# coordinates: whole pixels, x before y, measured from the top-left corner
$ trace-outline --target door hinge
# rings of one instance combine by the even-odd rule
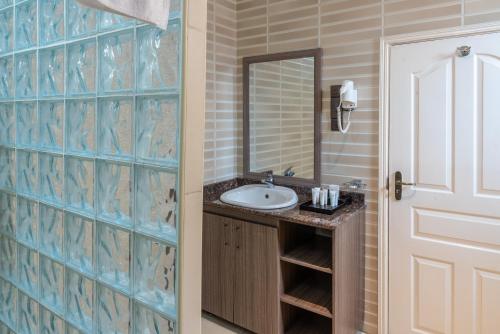
[[[386,182],[386,190],[389,190],[390,188],[390,182],[389,177],[387,177]]]

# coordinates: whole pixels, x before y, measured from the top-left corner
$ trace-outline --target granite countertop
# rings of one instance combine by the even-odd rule
[[[288,187],[295,190],[299,198],[298,204],[293,207],[274,210],[260,210],[235,206],[224,203],[218,199],[226,191],[248,184],[255,184],[256,181],[239,178],[204,186],[204,210],[226,210],[230,216],[230,212],[237,212],[249,217],[264,218],[269,221],[273,222],[277,225],[280,221],[285,221],[332,230],[349,219],[352,215],[365,208],[364,195],[359,193],[341,192],[341,197],[348,196],[352,197],[352,202],[330,215],[322,214],[300,210],[300,204],[310,200],[310,191],[309,187]]]

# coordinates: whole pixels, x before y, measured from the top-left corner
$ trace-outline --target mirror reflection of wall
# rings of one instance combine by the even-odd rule
[[[314,57],[300,58],[250,64],[249,73],[249,113],[250,171],[257,173],[272,171],[277,175],[298,177],[308,179],[314,179]]]

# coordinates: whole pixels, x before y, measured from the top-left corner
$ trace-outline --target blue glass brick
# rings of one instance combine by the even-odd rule
[[[133,68],[134,55],[133,34],[128,32],[103,36],[99,39],[99,59],[100,63],[99,70],[99,77],[100,91],[104,93],[110,93],[132,91],[134,87],[134,72]]]
[[[40,251],[54,259],[63,260],[63,238],[64,232],[63,221],[63,212],[60,210],[50,206],[40,204]]]
[[[38,311],[39,305],[35,300],[22,293],[19,293],[18,308],[18,334],[29,334],[38,333],[38,329],[39,315]]]
[[[15,174],[16,173],[15,168],[16,164],[15,163],[15,149],[9,149],[4,147],[0,147],[0,189],[4,189],[14,191],[16,183]]]
[[[62,197],[63,193],[63,181],[64,177],[63,168],[63,157],[61,156],[49,154],[39,153],[39,160],[40,178],[39,187],[40,199],[47,202],[62,205],[63,201]]]
[[[89,279],[77,273],[70,270],[66,270],[66,315],[68,320],[78,328],[86,332],[91,332],[93,327],[93,311],[94,307],[93,303],[94,295],[94,283]]]
[[[42,45],[44,45],[64,39],[64,0],[45,0],[39,2],[40,22],[40,41]]]
[[[38,294],[38,270],[39,266],[38,259],[38,253],[33,250],[21,245],[18,245],[18,285],[20,289],[31,296],[36,297]]]
[[[45,308],[40,306],[40,334],[64,334],[64,323],[62,319],[56,315]]]
[[[119,229],[103,223],[99,222],[97,226],[97,259],[98,275],[101,280],[113,286],[118,289],[126,292],[130,291],[130,271],[131,247],[130,249],[131,238],[130,233],[125,230]]]
[[[3,254],[0,257],[0,276],[4,278],[13,282],[16,282],[17,278],[17,243],[13,240],[5,236],[0,235],[0,254]]]
[[[68,213],[65,213],[65,232],[66,264],[73,267],[76,270],[92,275],[94,271],[93,248],[94,250],[94,225],[93,221],[83,217]]]
[[[0,192],[0,232],[13,237],[15,236],[16,222],[16,201],[15,196],[4,192]]]
[[[16,103],[17,117],[17,126],[16,130],[17,140],[17,147],[36,147],[38,140],[38,120],[36,108],[36,104],[31,102],[26,103]]]
[[[65,160],[65,188],[66,204],[75,210],[88,214],[94,214],[94,162],[90,160],[66,157]]]
[[[97,171],[97,191],[98,195],[97,206],[97,212],[98,218],[109,221],[113,223],[126,226],[130,226],[132,222],[132,212],[133,202],[132,197],[133,177],[132,168],[128,165],[111,163],[103,160],[96,161]]]
[[[100,14],[100,30],[103,31],[121,28],[134,24],[134,20],[123,16],[122,15],[114,14],[110,12],[101,11]]]
[[[63,135],[64,113],[64,101],[44,101],[39,103],[39,113],[40,125],[39,134],[40,140],[39,144],[41,148],[56,152],[62,152],[63,148]]]
[[[71,96],[82,95],[88,95],[95,94],[96,90],[96,44],[95,39],[92,39],[72,44],[68,46],[68,57],[67,94]]]
[[[135,206],[136,214],[136,228],[141,231],[173,242],[176,240],[177,190],[176,191],[177,179],[177,175],[164,170],[142,167],[137,166],[136,169],[136,202]]]
[[[37,42],[37,1],[31,0],[15,6],[15,10],[16,14],[16,25],[15,29],[16,35],[16,49],[23,49],[31,47],[36,46]]]
[[[16,231],[17,239],[23,243],[28,245],[34,248],[38,248],[38,214],[39,216],[38,206],[37,202],[32,201],[19,196],[17,198],[17,212]]]
[[[11,8],[4,10],[0,11],[0,54],[10,52],[13,48],[13,38],[14,40],[13,31],[13,12]],[[0,8],[1,6],[1,1],[0,2]]]
[[[87,334],[176,333],[176,251],[178,147],[182,73],[182,0],[171,0],[169,28],[164,31],[135,20],[81,6],[74,0],[0,0],[0,334]]]
[[[14,107],[12,103],[0,103],[0,144],[11,147],[15,146],[15,124],[16,120],[14,111]]]
[[[0,334],[17,334],[13,331],[7,326],[0,322]]]
[[[137,158],[146,162],[158,163],[161,164],[177,162],[177,144],[179,133],[177,125],[178,123],[178,116],[179,104],[177,95],[172,97],[146,97],[137,99],[136,128],[136,150]]]
[[[27,52],[29,53],[20,54],[16,55],[15,72],[15,76],[16,92],[15,96],[18,98],[34,98],[36,95],[36,52]]]
[[[71,325],[67,322],[65,324],[66,329],[65,334],[88,334],[80,330]]]
[[[96,32],[97,28],[97,11],[84,6],[78,4],[76,0],[67,0],[67,27],[68,37],[73,38],[89,35]]]
[[[172,317],[175,317],[175,284],[176,250],[173,248],[152,239],[136,235],[134,245],[134,266],[135,270],[134,283],[134,292],[136,297],[153,308]]]
[[[14,285],[0,278],[0,320],[2,321],[12,328],[16,328],[17,316],[18,292]]]
[[[37,195],[38,177],[38,160],[36,152],[28,151],[17,150],[17,155],[16,159],[17,165],[17,189],[18,193],[34,197]]]
[[[129,334],[131,330],[130,325],[130,319],[131,307],[129,299],[125,296],[101,285],[98,285],[97,296],[97,334]]]
[[[134,333],[162,334],[175,334],[175,323],[165,318],[151,310],[143,306],[138,303],[134,303],[134,315],[133,319],[134,323]]]
[[[137,34],[138,42],[138,76],[137,74],[138,88],[141,91],[145,91],[165,89],[179,89],[180,67],[180,57],[181,33],[179,21],[169,24],[167,31],[150,26],[144,27],[138,30]]]
[[[11,6],[13,4],[13,0],[0,0],[0,9],[2,9],[6,7]]]
[[[93,156],[95,152],[95,102],[92,100],[69,100],[66,105],[66,133],[65,137],[66,141],[66,150],[68,153],[72,153],[89,156]]]
[[[64,47],[53,48],[41,50],[39,54],[39,95],[45,97],[64,96]]]
[[[64,311],[64,267],[60,264],[44,256],[40,256],[40,300],[44,305],[57,314],[62,314]]]
[[[0,100],[4,100],[13,98],[14,94],[14,84],[13,80],[14,66],[14,61],[12,56],[7,56],[0,59]]]
[[[98,151],[101,156],[114,156],[121,159],[125,159],[129,160],[133,158],[133,100],[130,98],[107,98],[98,100],[99,105],[98,120]]]
[[[182,0],[171,0],[170,3],[170,19],[177,18],[179,17],[182,9],[182,3],[181,5]]]

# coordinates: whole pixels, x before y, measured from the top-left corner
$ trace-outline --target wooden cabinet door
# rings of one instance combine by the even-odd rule
[[[234,323],[253,332],[260,334],[273,334],[278,333],[279,314],[278,273],[278,233],[276,228],[240,221],[235,221],[236,248],[235,267]]]
[[[234,315],[233,309],[234,303],[234,267],[235,261],[234,226],[233,219],[206,213],[204,213],[203,223],[202,270],[202,306],[203,310],[233,323]]]

